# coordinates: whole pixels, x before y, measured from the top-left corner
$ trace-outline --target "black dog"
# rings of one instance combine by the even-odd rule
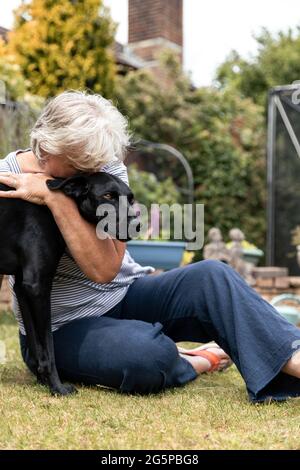
[[[47,206],[38,205],[19,199],[0,198],[0,279],[2,274],[15,275],[14,289],[20,308],[27,336],[31,354],[35,362],[36,375],[40,383],[48,385],[53,394],[64,395],[77,391],[72,385],[68,384],[63,385],[59,378],[55,364],[53,340],[51,330],[51,311],[50,298],[52,283],[59,261],[65,249],[65,242],[55,222],[51,212]],[[87,175],[80,175],[65,179],[59,178],[45,181],[50,190],[61,190],[76,201],[80,214],[87,220],[95,224],[104,219],[105,212],[101,215],[97,215],[97,208],[104,204],[115,208],[117,215],[117,224],[121,219],[119,212],[119,196],[124,196],[127,211],[132,213],[133,195],[129,187],[120,179],[104,172]],[[135,219],[135,215],[129,215],[126,227],[128,232],[122,241],[129,240],[128,231],[129,224]],[[0,190],[12,190],[7,186],[0,183]],[[115,231],[116,238],[119,238],[119,230]],[[109,228],[105,226],[104,230],[109,232]]]

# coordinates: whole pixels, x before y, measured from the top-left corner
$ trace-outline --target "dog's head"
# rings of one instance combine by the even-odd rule
[[[112,236],[124,242],[130,240],[129,229],[129,224],[136,224],[136,231],[140,230],[137,218],[137,214],[133,207],[134,203],[134,195],[130,189],[120,178],[104,172],[89,174],[82,174],[73,176],[66,179],[58,178],[45,181],[50,190],[59,190],[75,200],[82,216],[91,223],[98,224],[100,221],[100,228]]]

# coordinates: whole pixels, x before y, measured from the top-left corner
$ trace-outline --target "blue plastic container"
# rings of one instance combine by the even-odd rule
[[[269,302],[273,305],[279,313],[291,323],[295,325],[300,325],[300,314],[299,310],[294,307],[290,305],[278,305],[281,303],[287,301],[291,302],[292,301],[298,304],[298,309],[300,304],[300,296],[294,295],[295,294],[285,293],[287,294],[282,294],[275,297]]]
[[[130,254],[134,259],[135,261],[144,266],[152,266],[158,269],[169,270],[180,265],[186,246],[186,242],[166,241],[133,240],[127,243],[127,248]]]

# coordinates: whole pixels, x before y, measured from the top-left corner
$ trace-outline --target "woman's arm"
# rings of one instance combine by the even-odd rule
[[[0,191],[0,197],[7,198],[20,198],[38,204],[46,204],[51,211],[69,249],[76,262],[87,277],[93,281],[99,283],[106,283],[111,281],[118,273],[120,269],[126,248],[125,243],[108,238],[102,240],[97,238],[95,225],[91,224],[81,217],[76,204],[72,199],[60,192],[51,192],[44,182],[50,177],[43,174],[36,174],[28,173],[20,174],[2,173],[0,177],[1,182],[16,189],[9,191]]]
[[[125,249],[125,243],[108,238],[103,240],[97,238],[95,226],[81,217],[76,204],[73,200],[62,193],[55,192],[50,192],[45,201],[51,212],[72,255],[81,269],[88,278],[97,283],[107,283],[114,279],[120,269],[124,255]]]

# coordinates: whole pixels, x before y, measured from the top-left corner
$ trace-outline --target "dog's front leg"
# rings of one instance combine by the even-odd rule
[[[51,331],[51,312],[50,299],[51,285],[47,285],[48,283],[40,279],[38,282],[36,276],[34,281],[23,274],[21,282],[16,275],[16,277],[14,289],[16,293],[20,307],[29,345],[30,350],[36,362],[36,374],[40,382],[48,385],[52,393],[56,395],[67,395],[76,391],[75,387],[69,384],[62,384],[58,374],[55,362],[53,339]]]
[[[22,316],[23,321],[27,337],[27,343],[29,348],[30,354],[30,360],[28,365],[30,369],[37,377],[38,381],[42,383],[42,379],[38,376],[38,337],[37,339],[32,317],[31,317],[28,302],[26,298],[22,289],[22,281],[17,274],[15,277],[14,289]]]

